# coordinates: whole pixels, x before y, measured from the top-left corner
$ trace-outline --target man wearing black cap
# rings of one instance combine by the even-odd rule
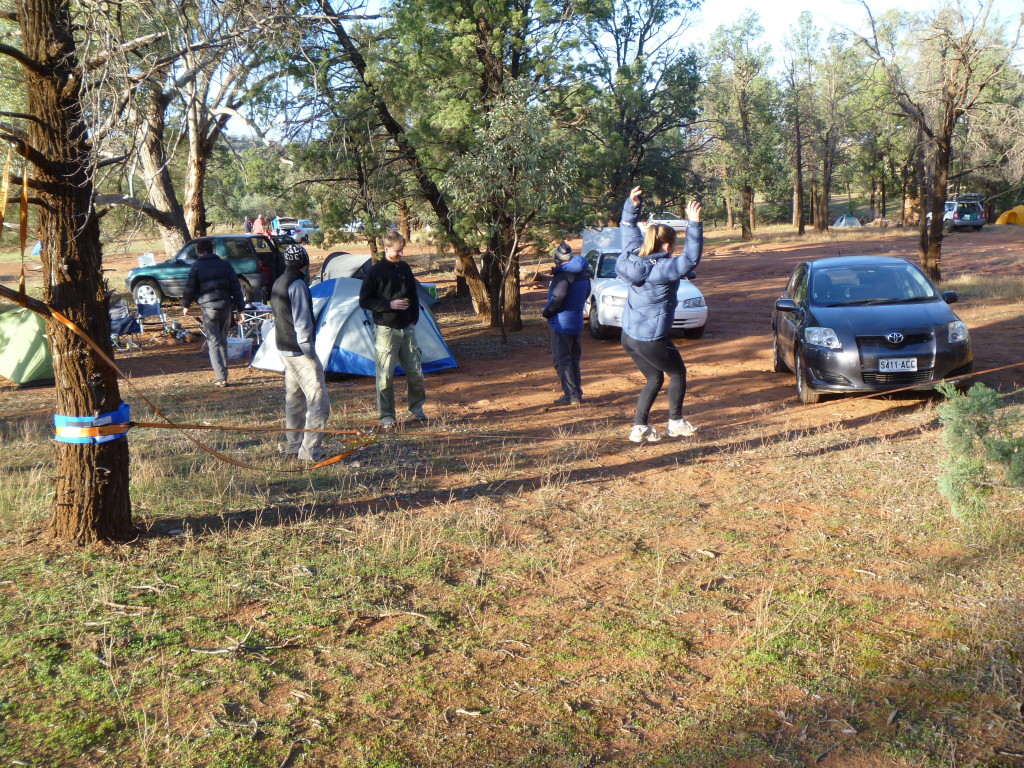
[[[323,367],[315,353],[315,329],[310,291],[305,281],[305,271],[309,263],[308,253],[302,246],[293,243],[284,253],[285,271],[273,284],[271,298],[275,321],[275,341],[285,369],[285,413],[286,441],[280,451],[301,461],[314,462],[321,460],[322,433],[297,431],[302,429],[315,430],[325,428],[330,412],[330,406]]]
[[[548,301],[542,312],[552,330],[551,339],[553,364],[561,383],[563,394],[554,401],[554,405],[579,405],[583,398],[580,364],[582,344],[583,316],[584,305],[590,293],[590,279],[592,275],[586,260],[582,255],[573,256],[572,248],[564,241],[555,249],[553,275],[549,286]]]

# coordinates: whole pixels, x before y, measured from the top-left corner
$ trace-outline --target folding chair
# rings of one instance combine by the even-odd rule
[[[142,330],[137,318],[132,315],[126,302],[122,298],[110,306],[109,313],[111,328],[111,339],[114,350],[125,351],[130,358],[132,350],[139,347],[138,336]],[[122,345],[121,337],[128,336],[127,342]]]
[[[140,323],[145,324],[147,318],[157,318],[162,325],[166,327],[167,321],[166,315],[162,310],[162,304],[157,300],[156,302],[147,304],[137,304],[137,316]]]

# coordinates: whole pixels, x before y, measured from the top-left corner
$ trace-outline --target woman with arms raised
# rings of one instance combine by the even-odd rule
[[[641,391],[629,440],[636,442],[654,442],[662,438],[649,424],[651,408],[664,382],[665,374],[669,376],[669,419],[665,433],[670,437],[691,436],[697,429],[681,414],[686,385],[686,368],[670,334],[677,304],[677,292],[680,279],[690,275],[701,259],[703,244],[700,203],[691,200],[686,209],[688,224],[682,254],[676,255],[676,229],[663,225],[650,226],[644,236],[636,225],[643,207],[642,188],[638,186],[633,188],[624,205],[621,219],[623,250],[616,263],[616,273],[629,287],[622,323],[622,345],[647,380]]]

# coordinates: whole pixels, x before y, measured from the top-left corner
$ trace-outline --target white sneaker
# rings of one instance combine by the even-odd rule
[[[670,437],[685,437],[693,435],[698,429],[684,418],[676,420],[669,419],[665,434]]]
[[[633,442],[637,443],[650,442],[658,442],[661,438],[660,434],[648,425],[634,425],[629,435],[628,439]]]

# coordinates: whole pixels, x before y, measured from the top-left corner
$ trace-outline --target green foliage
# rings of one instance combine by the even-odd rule
[[[986,509],[986,501],[995,487],[1024,488],[1024,436],[1020,429],[1024,416],[1019,409],[1000,409],[998,393],[978,381],[963,395],[951,383],[942,383],[937,388],[948,399],[938,407],[940,420],[944,426],[943,439],[949,451],[939,482],[940,492],[949,500],[953,513],[964,520],[980,517]]]
[[[474,151],[466,153],[456,160],[442,183],[459,207],[468,212],[489,213],[498,211],[500,220],[510,222],[520,239],[545,209],[570,202],[577,184],[578,167],[569,134],[557,128],[547,111],[530,100],[529,93],[521,82],[511,87],[509,96],[497,103],[488,114],[485,125],[477,131]],[[486,216],[481,218],[470,215],[466,220],[488,238],[500,221]]]

